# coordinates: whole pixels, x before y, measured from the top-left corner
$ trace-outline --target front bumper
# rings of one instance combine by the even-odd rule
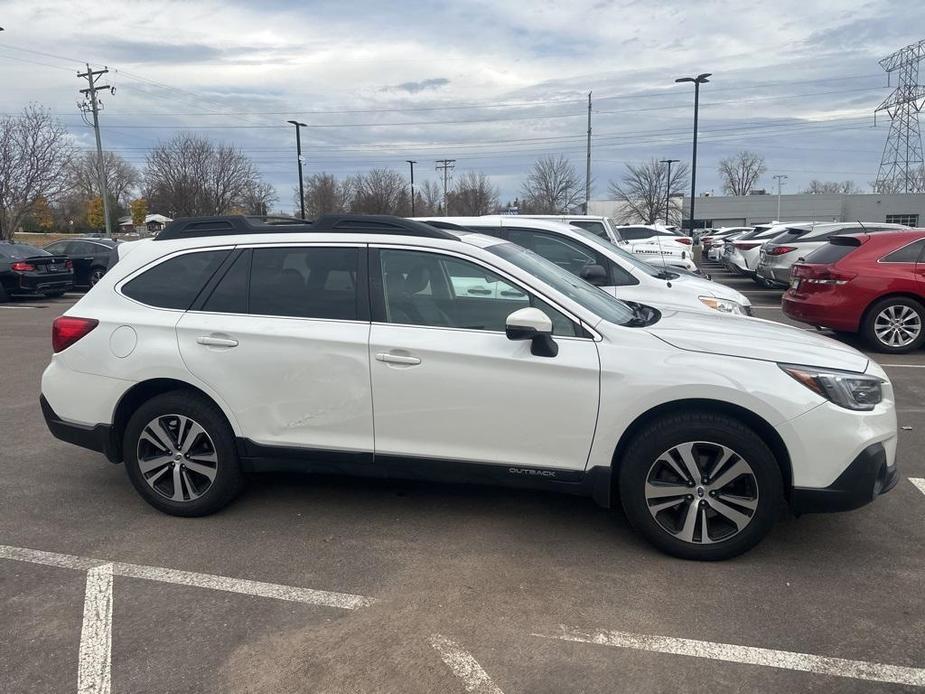
[[[113,462],[118,462],[120,456],[115,455],[110,425],[106,424],[86,425],[65,421],[58,416],[43,394],[40,398],[40,403],[45,422],[53,436],[58,439],[84,448],[105,454],[107,458]]]
[[[875,443],[864,449],[830,486],[818,489],[794,487],[791,493],[790,504],[792,511],[797,515],[808,513],[846,511],[858,508],[871,502],[878,496],[886,493],[895,487],[899,478],[897,465],[889,465],[887,453],[883,443]]]

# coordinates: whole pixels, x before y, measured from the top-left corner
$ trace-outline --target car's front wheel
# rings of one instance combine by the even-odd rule
[[[619,491],[623,507],[631,524],[653,544],[666,553],[686,559],[719,560],[734,557],[752,548],[769,532],[780,510],[783,490],[781,473],[774,456],[759,436],[736,419],[722,415],[681,415],[662,417],[646,426],[629,444],[619,464]]]
[[[920,348],[925,341],[925,307],[919,302],[913,299],[904,297],[894,297],[882,300],[873,305],[867,312],[862,327],[862,333],[869,344],[880,352],[891,353],[904,353]]]
[[[127,472],[134,487],[149,504],[166,513],[181,516],[200,516],[212,513],[227,505],[238,493],[244,484],[232,431],[221,412],[203,396],[187,391],[173,391],[156,396],[143,404],[130,418],[123,439],[123,454]]]

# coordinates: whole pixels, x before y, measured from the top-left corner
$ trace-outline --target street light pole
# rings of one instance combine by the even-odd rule
[[[297,155],[300,203],[301,219],[305,220],[304,182],[303,184],[303,161],[301,147],[300,131],[302,127],[306,127],[307,124],[293,120],[286,121],[294,125],[296,133]]]
[[[775,175],[773,176],[777,181],[778,185],[777,216],[775,221],[779,222],[781,217],[781,196],[782,182],[790,177],[786,175]]]
[[[695,77],[676,78],[675,83],[693,83],[695,88],[693,145],[691,175],[691,189],[690,220],[689,229],[691,237],[693,237],[695,219],[696,180],[697,158],[697,147],[699,104],[699,91],[700,85],[709,82],[709,78],[712,73],[702,73]]]
[[[671,192],[670,188],[671,182],[671,176],[670,178],[672,164],[681,161],[676,159],[669,159],[665,160],[660,160],[660,163],[667,164],[666,196],[666,200],[665,223],[666,227],[670,225],[669,215],[670,211],[670,206]]]
[[[415,160],[405,160],[410,166],[410,178],[411,200],[411,216],[414,217],[415,215],[415,202],[414,179],[414,164],[417,163]]]

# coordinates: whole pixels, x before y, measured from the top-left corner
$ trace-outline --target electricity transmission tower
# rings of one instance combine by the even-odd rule
[[[99,111],[102,105],[97,96],[97,92],[107,90],[114,94],[115,89],[107,85],[99,85],[98,83],[101,77],[108,72],[107,68],[96,71],[91,70],[88,63],[86,73],[78,72],[77,77],[87,79],[89,87],[78,91],[85,96],[85,100],[78,104],[85,122],[89,125],[91,124],[87,119],[88,112],[92,114],[92,127],[94,128],[97,153],[97,171],[104,211],[106,236],[112,238],[109,197],[102,149],[99,121]]]
[[[919,126],[918,116],[925,102],[925,86],[918,84],[919,64],[925,57],[925,39],[899,50],[878,62],[889,76],[894,72],[898,73],[897,87],[875,110],[875,114],[885,110],[891,119],[890,131],[884,149],[875,188],[880,193],[916,192],[914,186],[916,175],[925,163]]]
[[[442,160],[436,160],[435,170],[439,171],[443,170],[443,215],[448,216],[448,175],[455,167],[455,160],[451,159],[446,159]]]

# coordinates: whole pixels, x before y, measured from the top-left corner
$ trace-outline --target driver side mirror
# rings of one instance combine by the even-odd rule
[[[527,307],[511,313],[506,320],[506,335],[509,340],[531,340],[531,352],[534,356],[549,357],[555,357],[558,353],[558,346],[552,338],[553,329],[551,320],[542,310],[532,307]]]
[[[607,273],[604,267],[598,264],[588,264],[583,267],[578,275],[587,282],[596,286],[602,286],[607,284],[608,280]]]

